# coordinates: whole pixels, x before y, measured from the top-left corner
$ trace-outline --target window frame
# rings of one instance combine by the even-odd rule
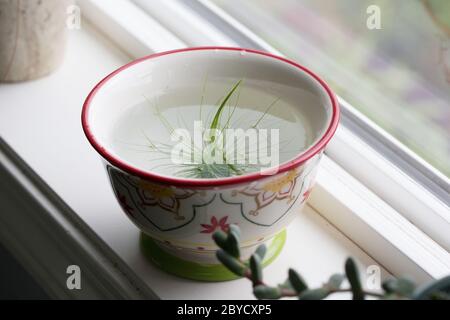
[[[17,197],[9,197],[11,201],[19,199],[16,204],[23,208],[7,210],[7,215],[0,218],[6,222],[0,234],[11,247],[19,260],[38,278],[48,285],[55,282],[65,284],[65,274],[61,274],[61,265],[71,264],[74,260],[85,265],[82,270],[92,270],[93,277],[88,277],[86,284],[92,290],[81,290],[83,295],[77,296],[63,288],[50,288],[56,298],[157,298],[154,293],[82,220],[12,151],[0,143],[0,177],[10,177],[10,182],[3,184],[4,190],[12,192]],[[410,222],[401,214],[332,159],[326,155],[322,160],[315,189],[308,203],[331,224],[335,226],[369,255],[395,275],[408,274],[420,282],[441,277],[450,273],[450,254]],[[150,15],[128,0],[116,0],[116,6],[112,7],[105,0],[79,0],[83,15],[99,30],[130,56],[135,57],[145,54],[182,47],[188,44],[160,20],[154,17],[155,11]],[[158,3],[160,9],[164,11],[168,1]],[[214,28],[202,38],[214,37]],[[145,32],[141,30],[158,30],[157,33]],[[223,37],[221,41],[232,41]],[[184,10],[181,6],[180,13]]]
[[[23,160],[0,136],[0,198],[3,210],[0,216],[0,241],[23,266],[50,297],[56,299],[157,299],[157,296],[98,235],[93,232],[90,228]],[[67,267],[76,264],[82,275],[81,290],[72,290],[66,284],[71,273],[65,273]]]

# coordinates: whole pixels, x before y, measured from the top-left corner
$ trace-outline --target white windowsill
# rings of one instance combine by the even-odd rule
[[[72,32],[65,62],[58,71],[46,78],[25,83],[0,86],[0,99],[3,103],[0,119],[0,134],[25,160],[134,271],[142,279],[162,298],[182,299],[187,298],[209,299],[252,298],[250,285],[246,280],[218,283],[202,283],[180,279],[162,272],[149,263],[139,251],[138,238],[139,232],[122,212],[115,199],[98,155],[90,146],[85,138],[80,125],[80,113],[82,102],[92,86],[106,74],[130,59],[85,23],[82,30]],[[288,241],[282,254],[266,271],[268,281],[276,283],[284,280],[288,267],[297,267],[312,284],[318,284],[333,272],[341,271],[346,257],[350,255],[358,259],[363,267],[377,263],[308,205],[288,230]],[[383,277],[390,274],[382,268]]]
[[[220,283],[201,283],[181,279],[165,274],[147,262],[139,251],[138,238],[139,232],[121,211],[113,195],[108,180],[98,156],[85,139],[80,122],[81,107],[85,97],[94,84],[111,71],[130,60],[130,56],[100,34],[84,20],[82,29],[71,33],[69,47],[64,64],[57,72],[44,79],[26,83],[0,86],[0,100],[4,106],[0,111],[0,134],[20,155],[131,268],[160,298],[239,299],[252,297],[249,283],[245,280]],[[431,240],[329,159],[325,158],[319,173],[318,182],[309,204],[289,228],[287,245],[278,259],[266,269],[267,281],[274,283],[284,281],[288,267],[298,268],[311,284],[318,284],[332,273],[342,271],[344,258],[350,255],[356,257],[364,267],[373,264],[382,265],[382,276],[406,273],[415,277],[420,281],[441,276],[450,272],[450,259],[448,253]],[[96,19],[106,26],[115,26],[113,32],[108,32],[112,38],[118,37],[126,43],[121,43],[130,54],[150,53],[185,46],[183,42],[174,37],[168,39],[168,32],[155,21],[144,15],[139,16],[147,25],[147,33],[138,37],[137,31],[143,28],[134,18],[132,25],[128,24],[129,18],[108,21],[108,16],[95,13]],[[153,26],[158,32],[150,32],[149,26]],[[112,18],[116,12],[109,7]],[[92,4],[90,0],[82,3]]]

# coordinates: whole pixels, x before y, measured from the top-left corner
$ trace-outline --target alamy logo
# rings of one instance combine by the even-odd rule
[[[193,165],[193,164],[244,165],[251,165],[258,166],[263,174],[271,175],[277,173],[279,162],[279,129],[258,129],[254,128],[242,129],[205,129],[201,121],[195,121],[193,135],[186,129],[174,129],[171,135],[171,140],[176,143],[171,151],[171,159],[174,164]]]
[[[377,29],[377,30],[381,29],[381,10],[379,6],[375,5],[371,5],[367,7],[366,12],[368,15],[366,22],[366,25],[369,30],[373,30]]]
[[[66,270],[66,274],[70,275],[68,276],[66,281],[66,285],[69,290],[80,290],[81,288],[81,270],[79,266],[77,265],[69,265]]]
[[[366,287],[370,290],[379,290],[381,287],[381,270],[379,266],[377,265],[371,265],[367,267],[366,272],[367,276],[366,281]]]
[[[75,5],[71,5],[67,7],[66,11],[67,17],[66,21],[66,25],[69,30],[77,30],[81,29],[81,10],[79,6]]]

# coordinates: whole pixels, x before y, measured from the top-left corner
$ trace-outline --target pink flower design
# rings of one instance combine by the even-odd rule
[[[216,217],[214,215],[211,219],[211,220],[210,224],[201,224],[201,227],[205,229],[200,232],[209,234],[214,232],[218,229],[219,229],[226,232],[228,230],[229,226],[227,222],[228,216],[223,217],[218,221]]]

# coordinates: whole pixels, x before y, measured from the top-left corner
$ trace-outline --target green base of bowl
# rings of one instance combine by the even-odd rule
[[[144,254],[150,261],[161,269],[177,276],[189,279],[203,281],[224,281],[236,279],[241,277],[234,274],[220,264],[203,264],[185,260],[175,256],[162,249],[152,238],[142,233],[141,234],[140,241],[141,249]],[[283,230],[271,240],[268,246],[266,256],[262,264],[265,266],[269,265],[280,253],[285,243],[286,237],[286,230]]]

